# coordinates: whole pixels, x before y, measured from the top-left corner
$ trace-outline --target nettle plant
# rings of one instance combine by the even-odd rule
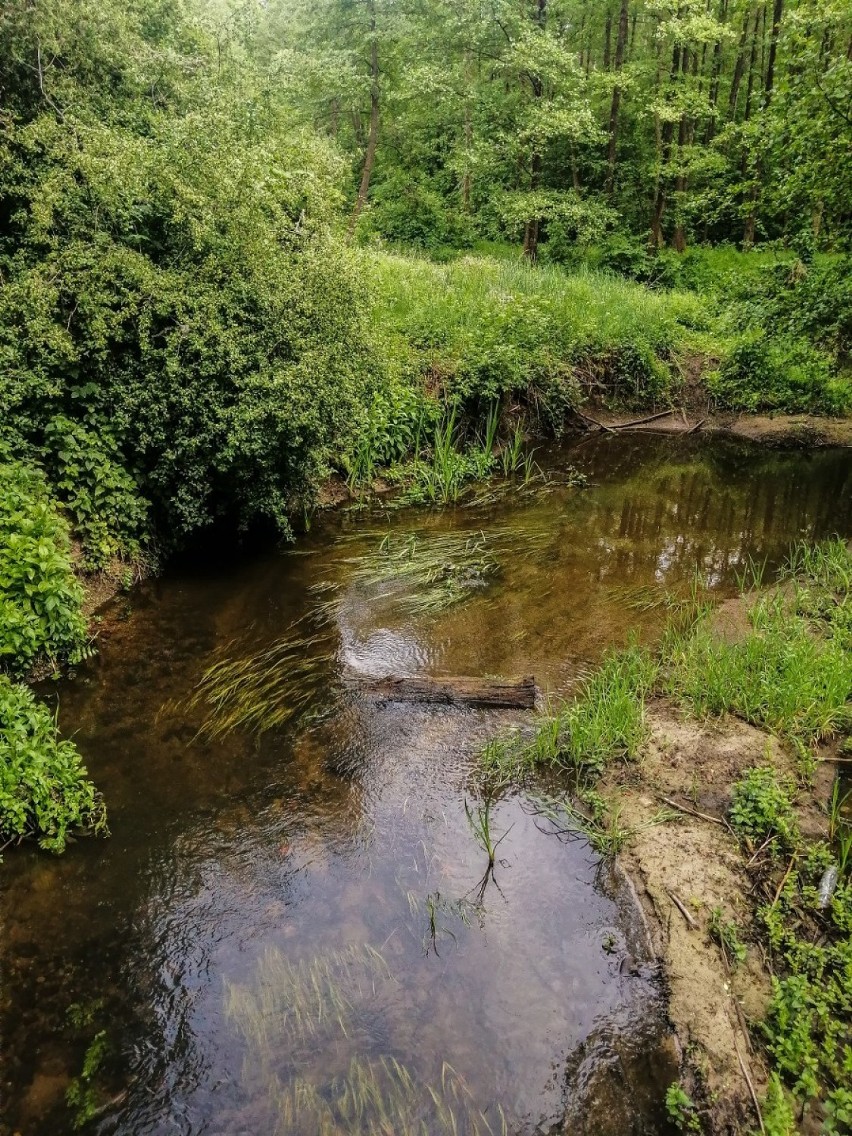
[[[72,568],[68,527],[50,496],[43,475],[14,461],[0,464],[0,667],[14,673],[27,673],[40,659],[77,661],[85,653],[87,642],[86,623],[81,610],[83,594]]]

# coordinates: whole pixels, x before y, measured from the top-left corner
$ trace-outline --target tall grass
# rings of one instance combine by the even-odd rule
[[[685,328],[704,320],[702,299],[690,293],[658,293],[606,273],[583,270],[570,274],[561,269],[482,257],[466,257],[441,265],[420,258],[379,253],[364,268],[373,280],[374,324],[384,329],[390,354],[413,362],[423,375],[474,408],[509,393],[522,396],[538,411],[555,420],[583,396],[577,378],[604,379],[611,393],[625,400],[647,402],[666,399],[672,383],[671,357],[684,342]]]
[[[610,761],[617,758],[634,759],[647,735],[645,700],[655,681],[658,666],[652,655],[634,643],[624,651],[609,653],[601,666],[587,678],[575,700],[540,718],[531,737],[516,734],[493,740],[483,750],[482,761],[486,768],[498,771],[507,776],[539,764],[554,764],[574,768],[601,770]]]
[[[792,599],[785,591],[771,591],[759,597],[749,611],[750,631],[738,642],[724,642],[714,631],[710,618],[704,615],[689,634],[671,636],[667,642],[662,689],[700,716],[732,713],[807,747],[852,726],[852,653],[849,649],[852,607],[848,583],[852,578],[852,554],[842,541],[833,541],[812,547],[796,546],[782,578],[793,581]]]

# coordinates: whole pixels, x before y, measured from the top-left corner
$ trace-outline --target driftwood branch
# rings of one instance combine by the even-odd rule
[[[696,810],[684,805],[664,796],[659,795],[659,800],[678,811],[685,813],[700,819],[720,825],[725,826],[725,821],[717,817]]]
[[[695,930],[698,929],[698,924],[685,905],[673,891],[667,888],[667,893],[674,904],[680,912],[691,929]]]
[[[419,676],[391,676],[378,679],[364,679],[358,682],[357,689],[373,699],[382,702],[405,702],[472,706],[486,708],[507,708],[534,709],[537,691],[534,676],[512,679],[494,679],[453,676],[441,677]]]

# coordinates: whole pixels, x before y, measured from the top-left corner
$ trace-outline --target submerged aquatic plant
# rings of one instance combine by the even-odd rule
[[[240,1033],[261,1053],[273,1053],[286,1043],[289,1048],[328,1030],[348,1036],[351,1017],[357,1005],[375,999],[380,985],[391,980],[390,970],[380,952],[369,946],[351,945],[341,950],[318,955],[311,959],[293,962],[277,949],[269,949],[259,962],[251,984],[229,984],[226,991],[226,1015],[235,1022]]]
[[[291,962],[278,949],[265,952],[250,983],[227,986],[226,1012],[250,1047],[244,1066],[244,1078],[264,1085],[275,1115],[275,1131],[290,1136],[424,1136],[437,1132],[456,1133],[460,1136],[506,1136],[505,1117],[498,1106],[491,1121],[476,1105],[462,1077],[445,1062],[438,1083],[421,1082],[391,1055],[365,1057],[356,1051],[342,1076],[326,1070],[341,1067],[341,1046],[362,1047],[363,1039],[356,1035],[356,1013],[362,1007],[373,1012],[382,987],[394,980],[381,953],[366,944],[328,952],[300,962]],[[295,1073],[285,1078],[279,1062],[293,1059],[300,1046],[307,1045],[309,1054],[316,1055],[318,1037],[329,1060],[310,1065],[311,1073]]]
[[[413,615],[438,612],[454,606],[470,598],[481,588],[500,574],[501,567],[484,533],[446,532],[419,536],[413,533],[386,534],[377,546],[357,556],[347,557],[344,562],[349,567],[349,581],[363,588],[375,589],[392,584],[396,586],[395,597],[402,611]]]
[[[304,1078],[295,1078],[285,1085],[275,1083],[272,1092],[280,1133],[303,1133],[308,1136],[428,1136],[436,1132],[465,1136],[507,1136],[507,1124],[502,1110],[498,1105],[491,1120],[477,1107],[464,1080],[448,1062],[443,1063],[439,1083],[419,1083],[408,1068],[391,1056],[369,1059],[353,1057],[346,1075],[319,1086]]]
[[[328,634],[304,634],[298,624],[289,633],[266,648],[236,657],[227,657],[232,645],[205,671],[189,698],[188,707],[204,709],[206,715],[198,735],[215,738],[240,728],[261,732],[278,727],[319,704],[318,696],[321,690],[327,695],[328,673],[335,656]]]

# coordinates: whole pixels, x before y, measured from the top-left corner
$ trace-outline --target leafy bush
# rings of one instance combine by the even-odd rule
[[[740,337],[717,371],[707,376],[707,388],[720,406],[734,410],[760,411],[809,412],[831,414],[844,414],[852,411],[852,379],[838,372],[829,356],[802,339],[767,334],[761,327]]]
[[[566,408],[582,402],[581,377],[602,384],[611,396],[627,401],[665,399],[672,383],[669,359],[682,340],[685,320],[695,318],[699,300],[677,294],[662,296],[604,273],[567,273],[556,267],[539,267],[482,257],[465,257],[442,266],[417,258],[375,254],[368,265],[374,281],[373,323],[394,333],[400,352],[407,352],[409,362],[432,387],[439,385],[448,400],[458,399],[463,409],[480,409],[504,398],[522,399],[535,408],[543,425],[561,426]]]
[[[70,830],[81,826],[99,833],[106,833],[106,814],[100,795],[88,778],[76,747],[71,741],[60,739],[54,720],[44,705],[38,703],[27,688],[0,674],[0,840],[4,843],[16,838],[35,837],[43,848],[56,852],[63,851]]]
[[[86,624],[81,612],[82,590],[72,570],[68,529],[50,497],[44,479],[39,473],[16,462],[0,463],[0,664],[17,673],[25,672],[41,657],[53,660],[79,657],[86,645]]]
[[[96,569],[105,567],[114,556],[132,557],[138,554],[141,540],[147,533],[147,504],[141,497],[133,478],[122,466],[113,440],[107,432],[96,433],[62,415],[49,421],[45,434],[49,457],[53,459],[55,471],[53,482],[73,518],[75,532],[80,538],[88,567]]]
[[[162,536],[173,544],[222,515],[244,525],[256,518],[271,519],[283,532],[295,497],[310,488],[346,442],[359,408],[382,379],[381,361],[372,357],[355,257],[333,233],[329,220],[341,168],[329,148],[309,135],[295,133],[270,111],[264,122],[247,123],[211,96],[207,109],[156,122],[145,137],[115,126],[40,118],[0,138],[0,197],[12,203],[11,223],[0,238],[0,260],[8,276],[0,296],[0,429],[15,448],[53,448],[57,487],[82,524],[89,554],[97,563],[138,536],[144,522],[144,497]]]
[[[752,767],[733,787],[730,815],[731,825],[738,834],[747,838],[755,847],[771,839],[776,848],[789,850],[795,846],[798,836],[792,801],[793,786],[781,779],[774,768],[768,764]]]

